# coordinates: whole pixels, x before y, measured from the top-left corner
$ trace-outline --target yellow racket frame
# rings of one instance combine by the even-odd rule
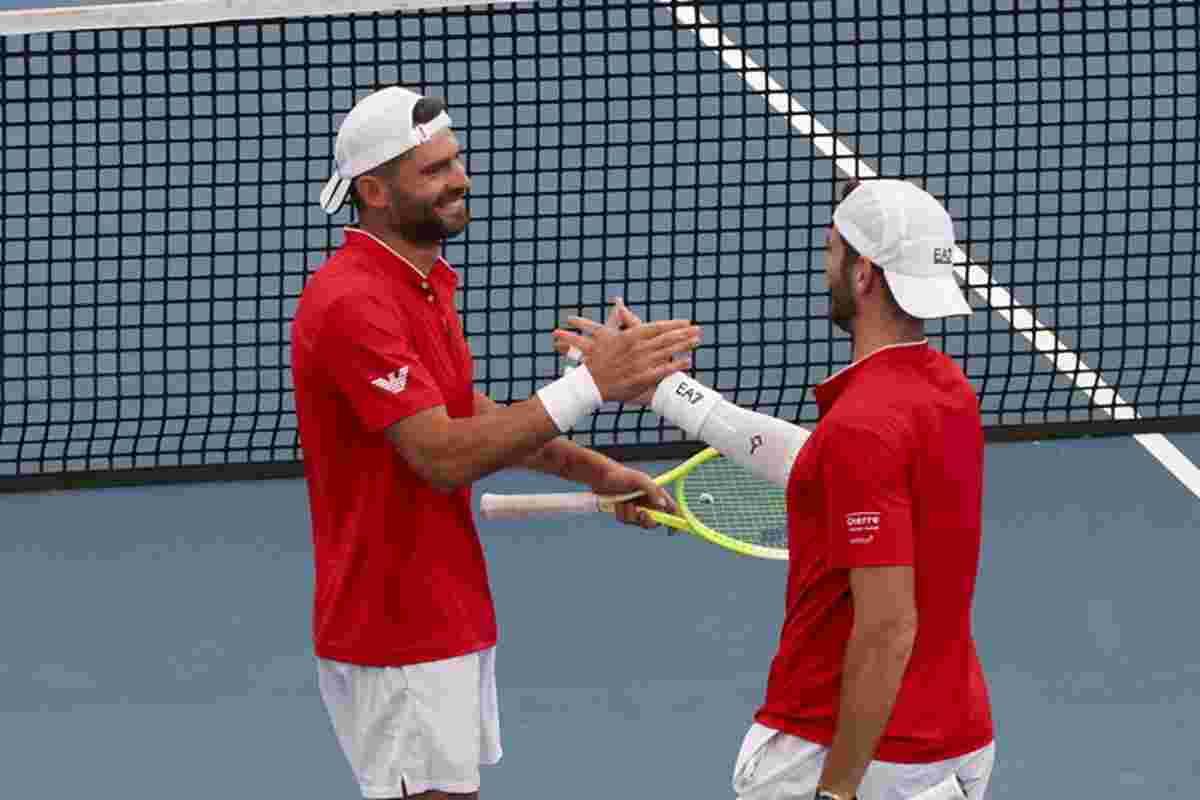
[[[692,511],[681,479],[701,465],[713,459],[723,457],[716,449],[708,447],[670,470],[655,477],[654,482],[661,487],[675,483],[673,494],[679,511],[678,515],[646,507],[641,507],[654,522],[688,533],[739,555],[772,560],[789,560],[788,549],[769,547],[742,541],[725,535],[704,524]],[[626,495],[600,498],[600,509],[612,512],[617,504],[641,497],[641,492]]]

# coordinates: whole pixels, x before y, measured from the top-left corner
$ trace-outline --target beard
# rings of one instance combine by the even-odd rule
[[[830,298],[829,317],[834,324],[846,333],[853,334],[853,321],[857,313],[857,302],[848,280],[849,263],[843,263],[842,268],[842,273],[839,280],[833,283],[830,288]]]
[[[463,231],[471,218],[469,210],[465,205],[465,192],[449,192],[430,202],[411,203],[399,190],[391,189],[390,194],[390,203],[388,211],[388,223],[390,228],[404,240],[417,245],[435,244],[458,235]],[[446,212],[445,206],[461,198],[464,202],[460,211]]]

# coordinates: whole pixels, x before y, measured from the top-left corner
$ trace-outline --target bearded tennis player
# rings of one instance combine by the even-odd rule
[[[583,483],[602,493],[644,492],[670,506],[670,498],[645,475],[560,437],[605,401],[642,393],[687,363],[670,355],[696,345],[700,331],[683,320],[602,336],[590,362],[521,401],[504,407],[473,388],[473,361],[455,304],[458,275],[442,255],[443,241],[467,227],[469,181],[445,102],[396,86],[374,92],[355,105],[338,129],[335,173],[319,195],[323,210],[335,214],[349,200],[360,220],[345,230],[345,241],[313,275],[303,291],[292,327],[293,368],[300,439],[310,503],[315,562],[313,632],[321,695],[362,795],[368,798],[476,798],[480,787],[480,765],[495,763],[501,755],[495,664],[497,626],[486,566],[471,507],[472,482],[503,467],[522,465]],[[618,512],[625,522],[639,521],[631,506]]]
[[[971,616],[982,539],[983,437],[978,398],[958,364],[929,344],[925,321],[972,313],[953,274],[955,239],[951,217],[936,197],[901,179],[850,183],[835,209],[824,252],[831,320],[853,338],[853,362],[814,388],[821,416],[810,437],[788,422],[740,408],[683,374],[670,375],[654,392],[650,404],[661,416],[787,490],[790,558],[784,622],[763,702],[737,756],[732,786],[741,800],[983,800],[993,769],[995,746],[988,690],[972,632]],[[556,348],[591,356],[589,336],[556,330]],[[571,322],[586,335],[601,329],[594,321],[576,318]],[[638,318],[618,305],[624,325],[637,328]]]

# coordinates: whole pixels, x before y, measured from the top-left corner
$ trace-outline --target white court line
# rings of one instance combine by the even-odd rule
[[[50,32],[204,24],[261,19],[295,19],[307,16],[317,16],[418,11],[432,8],[430,0],[346,0],[336,3],[325,0],[157,0],[153,2],[139,2],[10,10],[0,12],[0,35],[23,35]],[[455,0],[444,7],[461,7],[471,5],[511,5],[525,0]]]
[[[1142,418],[1136,408],[1107,384],[1099,374],[1088,366],[1048,327],[1042,324],[1027,307],[1019,304],[1005,288],[993,282],[989,271],[956,247],[956,261],[967,262],[967,267],[955,267],[956,274],[998,314],[1096,405],[1118,421]],[[674,0],[658,0],[667,5],[674,5],[675,16],[680,27],[693,28],[703,45],[718,51],[727,66],[738,73],[753,92],[764,95],[771,108],[787,117],[793,128],[810,139],[821,153],[833,159],[836,168],[848,176],[877,177],[876,173],[850,148],[839,140],[736,44],[721,32],[719,26],[697,11],[694,5],[679,4]],[[1138,434],[1133,437],[1192,493],[1200,497],[1200,469],[1162,434]]]

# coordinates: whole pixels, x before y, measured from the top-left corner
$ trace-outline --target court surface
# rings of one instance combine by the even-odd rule
[[[160,798],[350,798],[357,795],[317,695],[308,634],[312,555],[303,482],[288,480],[1,496],[0,606],[6,610],[0,727],[4,796]],[[992,690],[999,740],[992,798],[1200,797],[1200,645],[1195,624],[1199,504],[1131,439],[1118,438],[1054,443],[993,445],[988,448],[985,545],[975,627]],[[505,758],[484,772],[484,796],[492,798],[730,798],[729,775],[741,736],[759,702],[782,615],[783,564],[741,559],[687,537],[644,533],[598,517],[565,522],[481,523],[501,624],[498,664]],[[529,491],[558,485],[531,473],[510,472],[482,481],[476,490]],[[1200,456],[1200,435],[1172,437],[1193,460]]]

